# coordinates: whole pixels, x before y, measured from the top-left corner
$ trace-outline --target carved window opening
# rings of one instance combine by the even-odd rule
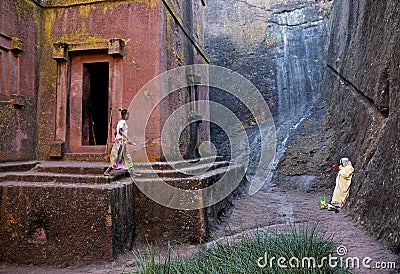
[[[21,54],[24,50],[25,45],[19,38],[6,36],[0,33],[0,101],[12,101],[20,96],[20,58]]]

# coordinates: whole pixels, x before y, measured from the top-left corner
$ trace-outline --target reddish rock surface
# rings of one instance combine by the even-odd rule
[[[349,202],[349,210],[352,216],[364,223],[369,232],[380,239],[397,252],[400,252],[400,129],[400,98],[399,94],[400,84],[399,72],[400,60],[397,55],[400,49],[399,40],[400,4],[396,1],[372,2],[360,2],[355,5],[351,2],[339,0],[334,2],[333,11],[331,36],[327,62],[329,69],[324,92],[330,106],[327,117],[327,124],[332,127],[335,139],[333,156],[337,161],[342,157],[349,157],[354,165],[356,172],[353,178],[353,192]]]

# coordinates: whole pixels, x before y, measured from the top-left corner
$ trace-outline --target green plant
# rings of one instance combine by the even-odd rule
[[[196,254],[187,259],[179,256],[171,260],[171,254],[172,250],[170,249],[166,258],[159,257],[156,261],[154,250],[149,250],[145,256],[138,256],[140,263],[140,273],[146,274],[153,273],[225,273],[327,273],[350,273],[348,269],[338,267],[331,267],[324,258],[328,258],[334,252],[337,245],[331,236],[323,235],[317,231],[316,227],[309,228],[297,229],[293,227],[291,231],[284,233],[273,233],[259,232],[246,236],[238,242],[219,243],[216,247],[208,250],[201,250]],[[278,258],[284,258],[285,264],[278,264]],[[281,266],[286,264],[286,268]]]

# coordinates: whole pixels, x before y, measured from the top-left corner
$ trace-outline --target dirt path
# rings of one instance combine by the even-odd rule
[[[353,269],[355,273],[360,273],[364,274],[373,273],[399,273],[400,262],[399,257],[386,248],[367,233],[362,226],[358,224],[347,215],[345,210],[338,213],[323,210],[319,210],[318,205],[320,195],[330,195],[330,193],[324,193],[316,191],[307,192],[300,190],[274,186],[274,187],[261,189],[256,195],[243,197],[237,201],[236,207],[232,215],[226,223],[222,225],[220,230],[215,233],[215,237],[220,237],[226,235],[233,235],[239,233],[244,230],[248,230],[257,226],[266,228],[270,231],[290,230],[293,225],[297,228],[304,226],[310,226],[317,225],[318,231],[334,236],[335,241],[340,242],[348,251],[342,258],[355,257],[360,258],[360,267]],[[384,263],[395,262],[398,269],[384,270],[362,268],[362,259],[370,256],[371,260],[367,265],[375,266],[375,263]]]

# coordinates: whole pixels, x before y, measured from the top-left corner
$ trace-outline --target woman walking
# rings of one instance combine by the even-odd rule
[[[112,169],[123,170],[127,170],[131,171],[133,168],[133,163],[131,157],[127,148],[127,144],[136,145],[135,143],[129,141],[128,136],[128,126],[126,121],[129,119],[130,115],[129,111],[126,109],[121,110],[121,119],[118,123],[116,129],[116,134],[115,139],[110,155],[110,163],[107,169],[104,173],[105,176],[113,176],[109,173]],[[132,176],[139,176],[141,174],[131,173]]]

